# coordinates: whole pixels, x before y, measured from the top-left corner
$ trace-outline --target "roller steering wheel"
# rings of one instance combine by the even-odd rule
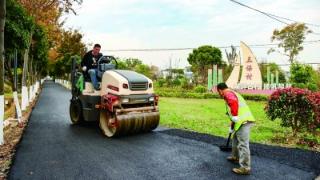
[[[118,66],[118,64],[116,58],[115,58],[112,56],[101,56],[98,61],[98,67],[101,67],[99,65],[103,63],[110,64],[113,60],[115,63],[115,68],[119,67]]]

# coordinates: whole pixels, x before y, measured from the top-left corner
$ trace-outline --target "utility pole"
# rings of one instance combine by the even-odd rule
[[[0,144],[1,146],[4,142],[3,126],[4,114],[4,29],[5,25],[6,7],[6,0],[0,0]]]

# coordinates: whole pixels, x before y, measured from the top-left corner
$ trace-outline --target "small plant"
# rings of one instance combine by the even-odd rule
[[[265,108],[267,116],[272,120],[274,120],[278,118],[281,119],[281,126],[287,127],[291,127],[293,132],[293,136],[297,136],[295,135],[304,128],[308,130],[313,123],[313,111],[312,106],[307,97],[312,93],[308,90],[296,88],[286,88],[284,89],[279,89],[272,94],[269,99],[266,108]]]
[[[156,82],[159,87],[163,87],[166,82],[166,80],[162,78],[161,78],[156,81],[158,82]]]
[[[190,90],[191,89],[193,88],[193,84],[189,82],[190,81],[186,78],[185,77],[181,78],[181,88]]]
[[[205,86],[199,85],[195,87],[194,91],[197,93],[203,93],[207,92],[207,88]]]
[[[180,78],[175,78],[172,82],[173,86],[180,86],[181,84],[180,80],[178,79]]]
[[[316,137],[309,134],[303,133],[305,134],[300,135],[297,144],[310,147],[312,148],[317,146],[319,143]]]

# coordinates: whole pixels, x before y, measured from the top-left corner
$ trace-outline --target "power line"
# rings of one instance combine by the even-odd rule
[[[283,19],[294,22],[300,22],[298,21],[287,18],[279,16],[269,13],[271,15],[275,17]],[[309,23],[303,22],[304,24],[317,27],[320,27],[320,25]]]
[[[305,63],[303,64],[316,65],[320,65],[320,63]],[[292,64],[276,64],[279,66],[289,66]],[[258,63],[261,64],[271,64],[269,63]]]
[[[136,49],[112,49],[106,50],[104,51],[114,52],[118,52],[123,51],[121,52],[128,51],[162,51],[177,51],[192,50],[197,48],[186,47],[188,48],[154,48]],[[276,46],[279,44],[277,43],[269,43],[267,44],[257,44],[247,45],[252,48],[269,47]],[[307,41],[303,42],[303,44],[307,44],[316,43],[320,42],[320,40],[309,40],[311,41]],[[231,46],[221,46],[217,48],[224,49],[228,48]],[[234,47],[240,47],[239,45],[235,45]]]
[[[298,23],[299,21],[294,20],[287,18],[279,16],[269,13],[265,12],[249,6],[234,0],[229,0],[232,2],[242,6],[258,12],[269,17],[270,18],[275,20],[279,22],[284,24],[288,25],[290,24],[286,22],[279,19],[284,19],[288,21],[292,21]],[[320,27],[320,25],[309,23],[302,22],[302,23],[313,26]],[[316,35],[320,35],[320,33],[312,32],[311,33]]]
[[[270,14],[259,10],[251,7],[239,2],[234,0],[230,0],[230,1],[240,5],[242,6],[258,12],[271,18],[279,22],[283,23],[287,25],[289,25],[289,23],[285,22],[274,17]]]

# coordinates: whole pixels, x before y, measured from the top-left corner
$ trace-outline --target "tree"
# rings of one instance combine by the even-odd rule
[[[40,79],[40,78],[41,75],[45,75],[47,72],[48,58],[49,44],[48,40],[47,35],[43,27],[39,25],[35,25],[35,28],[33,36],[33,43],[31,49],[31,54],[33,62],[35,72],[34,76],[35,75],[34,79]]]
[[[50,47],[55,47],[60,41],[61,28],[64,22],[59,20],[62,15],[63,12],[68,13],[72,12],[72,13],[76,14],[75,9],[74,11],[73,7],[75,4],[81,4],[83,0],[18,0],[19,3],[26,9],[30,16],[34,17],[36,23],[45,27],[46,32],[48,32],[48,36],[50,44]]]
[[[319,79],[315,70],[313,70],[312,66],[304,64],[294,63],[290,66],[290,82],[291,82],[293,86],[301,88],[307,88],[314,91],[318,90],[317,84],[317,80]]]
[[[83,0],[17,0],[26,10],[30,16],[34,18],[35,22],[45,28],[45,30],[48,34],[49,46],[54,52],[56,48],[60,41],[60,32],[63,22],[60,22],[59,20],[63,12],[67,13],[71,12],[75,13],[73,6],[76,3],[81,4]],[[26,99],[28,99],[27,92],[27,86],[32,85],[27,83],[27,75],[31,73],[28,70],[28,66],[32,72],[33,65],[30,65],[29,60],[29,53],[31,45],[31,41],[33,34],[32,30],[29,39],[30,39],[30,43],[28,47],[24,51],[24,62],[23,69],[22,86],[23,84],[22,91],[22,104],[23,110],[27,104]],[[35,94],[34,91],[30,93]],[[33,90],[33,84],[31,88]],[[53,54],[56,52],[51,53]]]
[[[299,52],[303,50],[303,46],[300,44],[302,44],[304,40],[306,35],[312,32],[304,23],[294,23],[287,26],[280,30],[275,29],[271,38],[271,42],[275,41],[275,40],[279,41],[278,48],[283,48],[284,54],[285,55],[289,57],[289,63],[293,63],[299,53]],[[272,48],[267,52],[270,53],[276,51]]]
[[[125,60],[126,66],[127,69],[131,70],[135,70],[135,69],[137,66],[142,64],[142,61],[138,59],[132,58],[127,59]]]
[[[85,43],[83,41],[83,34],[81,34],[78,30],[74,30],[71,29],[67,30],[63,30],[61,36],[61,42],[58,48],[58,59],[66,54],[77,55],[82,57],[86,52],[87,51]]]
[[[149,66],[144,64],[140,64],[136,66],[134,70],[135,71],[138,73],[140,73],[150,78],[151,78],[152,74],[151,75],[151,70]]]
[[[55,75],[62,75],[69,74],[71,71],[71,63],[72,65],[71,58],[73,56],[82,57],[85,53],[87,50],[85,46],[84,42],[82,42],[83,35],[77,30],[73,30],[69,29],[69,30],[65,31],[67,30],[62,31],[61,40],[62,40],[58,48],[57,49],[57,59],[58,59],[55,63],[56,66],[55,71]],[[77,58],[80,59],[82,58]]]
[[[118,64],[117,67],[119,69],[127,69],[127,63],[126,65],[125,61],[120,60],[122,59],[116,58]]]
[[[227,50],[225,50],[226,56],[230,65],[234,66],[236,59],[237,55],[236,48],[235,47],[231,45],[231,53],[228,53]]]
[[[227,65],[229,64],[226,64],[223,60],[223,62],[220,66],[223,70],[223,76],[222,74],[223,78],[224,83],[229,77],[230,76],[233,69],[233,65],[231,64]]]
[[[55,6],[57,3],[59,6],[60,10],[65,12],[68,13],[72,12],[72,13],[76,14],[75,9],[74,11],[73,7],[75,3],[79,5],[84,1],[82,0],[19,0],[19,2],[29,9],[32,9],[33,14],[36,14],[40,12],[38,11],[45,11],[53,6]]]
[[[5,71],[6,77],[10,78],[10,82],[13,90],[13,76],[11,67],[12,61],[12,57],[15,51],[18,51],[22,49],[26,49],[29,45],[31,41],[30,42],[30,38],[31,32],[35,24],[31,17],[27,15],[27,14],[21,5],[17,4],[16,2],[12,0],[8,0],[6,4],[6,10],[7,10],[5,26],[5,35],[6,33],[5,40],[5,52],[7,61],[5,61]]]
[[[49,55],[50,53],[49,60],[53,63],[57,58],[56,53],[57,55],[57,50],[60,45],[61,41],[62,27],[65,22],[60,19],[63,13],[70,13],[76,14],[76,13],[73,7],[76,4],[80,5],[82,2],[82,0],[18,0],[19,3],[27,10],[28,14],[34,18],[36,23],[44,27],[46,32],[47,32],[47,36],[49,40],[49,48],[50,46]]]
[[[189,54],[188,61],[192,66],[192,69],[197,71],[194,73],[198,73],[201,75],[202,79],[202,83],[206,83],[205,82],[207,78],[207,69],[209,65],[217,64],[218,66],[222,64],[222,54],[219,48],[214,47],[207,45],[205,45],[193,50],[193,52]]]
[[[29,58],[29,48],[31,44],[32,40],[32,34],[34,27],[34,22],[32,18],[28,16],[25,10],[18,4],[13,0],[9,0],[6,5],[8,14],[7,15],[7,20],[6,24],[5,33],[9,35],[5,37],[6,42],[5,46],[7,55],[12,54],[15,49],[19,50],[23,50],[24,61],[22,81],[22,110],[25,110],[28,102],[27,91],[27,70]],[[8,73],[7,74],[11,75],[11,69],[7,68]]]
[[[118,69],[125,69],[134,71],[138,73],[144,74],[146,76],[150,78],[152,78],[153,74],[152,73],[152,69],[147,65],[142,63],[142,61],[138,59],[132,58],[128,58],[130,59],[120,60],[122,59],[117,59],[118,65]]]
[[[4,30],[5,26],[6,8],[6,0],[0,0],[0,108],[1,106],[0,113],[0,145],[2,145],[4,140],[3,133],[3,128],[4,110]]]
[[[160,72],[159,67],[152,65],[151,65],[150,69],[152,77],[153,80],[157,80],[160,74]]]

